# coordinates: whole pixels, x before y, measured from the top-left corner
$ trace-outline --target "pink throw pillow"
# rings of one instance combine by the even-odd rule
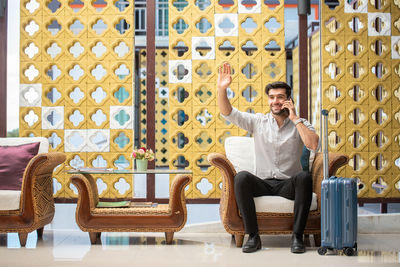
[[[31,143],[15,146],[0,146],[0,190],[21,190],[23,175],[26,167],[31,159],[38,153],[40,142]]]

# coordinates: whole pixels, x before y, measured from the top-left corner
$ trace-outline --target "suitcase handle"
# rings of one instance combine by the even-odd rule
[[[324,109],[321,111],[323,122],[323,144],[324,142],[323,151],[323,177],[324,179],[328,179],[329,175],[329,169],[328,171],[329,166],[328,153],[328,110]]]

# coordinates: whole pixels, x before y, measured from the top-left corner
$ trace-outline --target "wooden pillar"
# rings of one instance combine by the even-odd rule
[[[0,14],[5,15],[0,17],[0,76],[0,137],[7,137],[7,16],[7,0],[0,0],[0,10],[1,8]]]
[[[147,131],[146,130],[147,147],[153,149],[155,153],[155,26],[156,0],[147,0],[146,13],[146,41],[147,59],[146,82],[146,101],[147,111],[146,115],[147,117],[146,121]],[[155,174],[147,174],[147,192],[146,197],[148,201],[154,201],[155,197]],[[154,170],[155,166],[155,160],[149,162],[149,168]]]
[[[308,116],[308,61],[307,28],[307,15],[299,15],[299,114],[301,118],[309,119]]]

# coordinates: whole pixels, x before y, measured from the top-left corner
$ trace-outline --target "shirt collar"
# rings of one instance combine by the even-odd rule
[[[267,115],[271,120],[277,124],[276,120],[270,111],[268,114],[267,112]],[[286,117],[282,126],[282,127],[288,123],[289,123],[290,120],[289,117]]]

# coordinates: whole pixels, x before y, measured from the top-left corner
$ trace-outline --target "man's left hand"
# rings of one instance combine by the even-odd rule
[[[288,116],[290,120],[294,122],[300,118],[296,115],[296,111],[293,100],[291,99],[289,99],[283,102],[282,108],[287,108],[289,111],[289,116]]]

